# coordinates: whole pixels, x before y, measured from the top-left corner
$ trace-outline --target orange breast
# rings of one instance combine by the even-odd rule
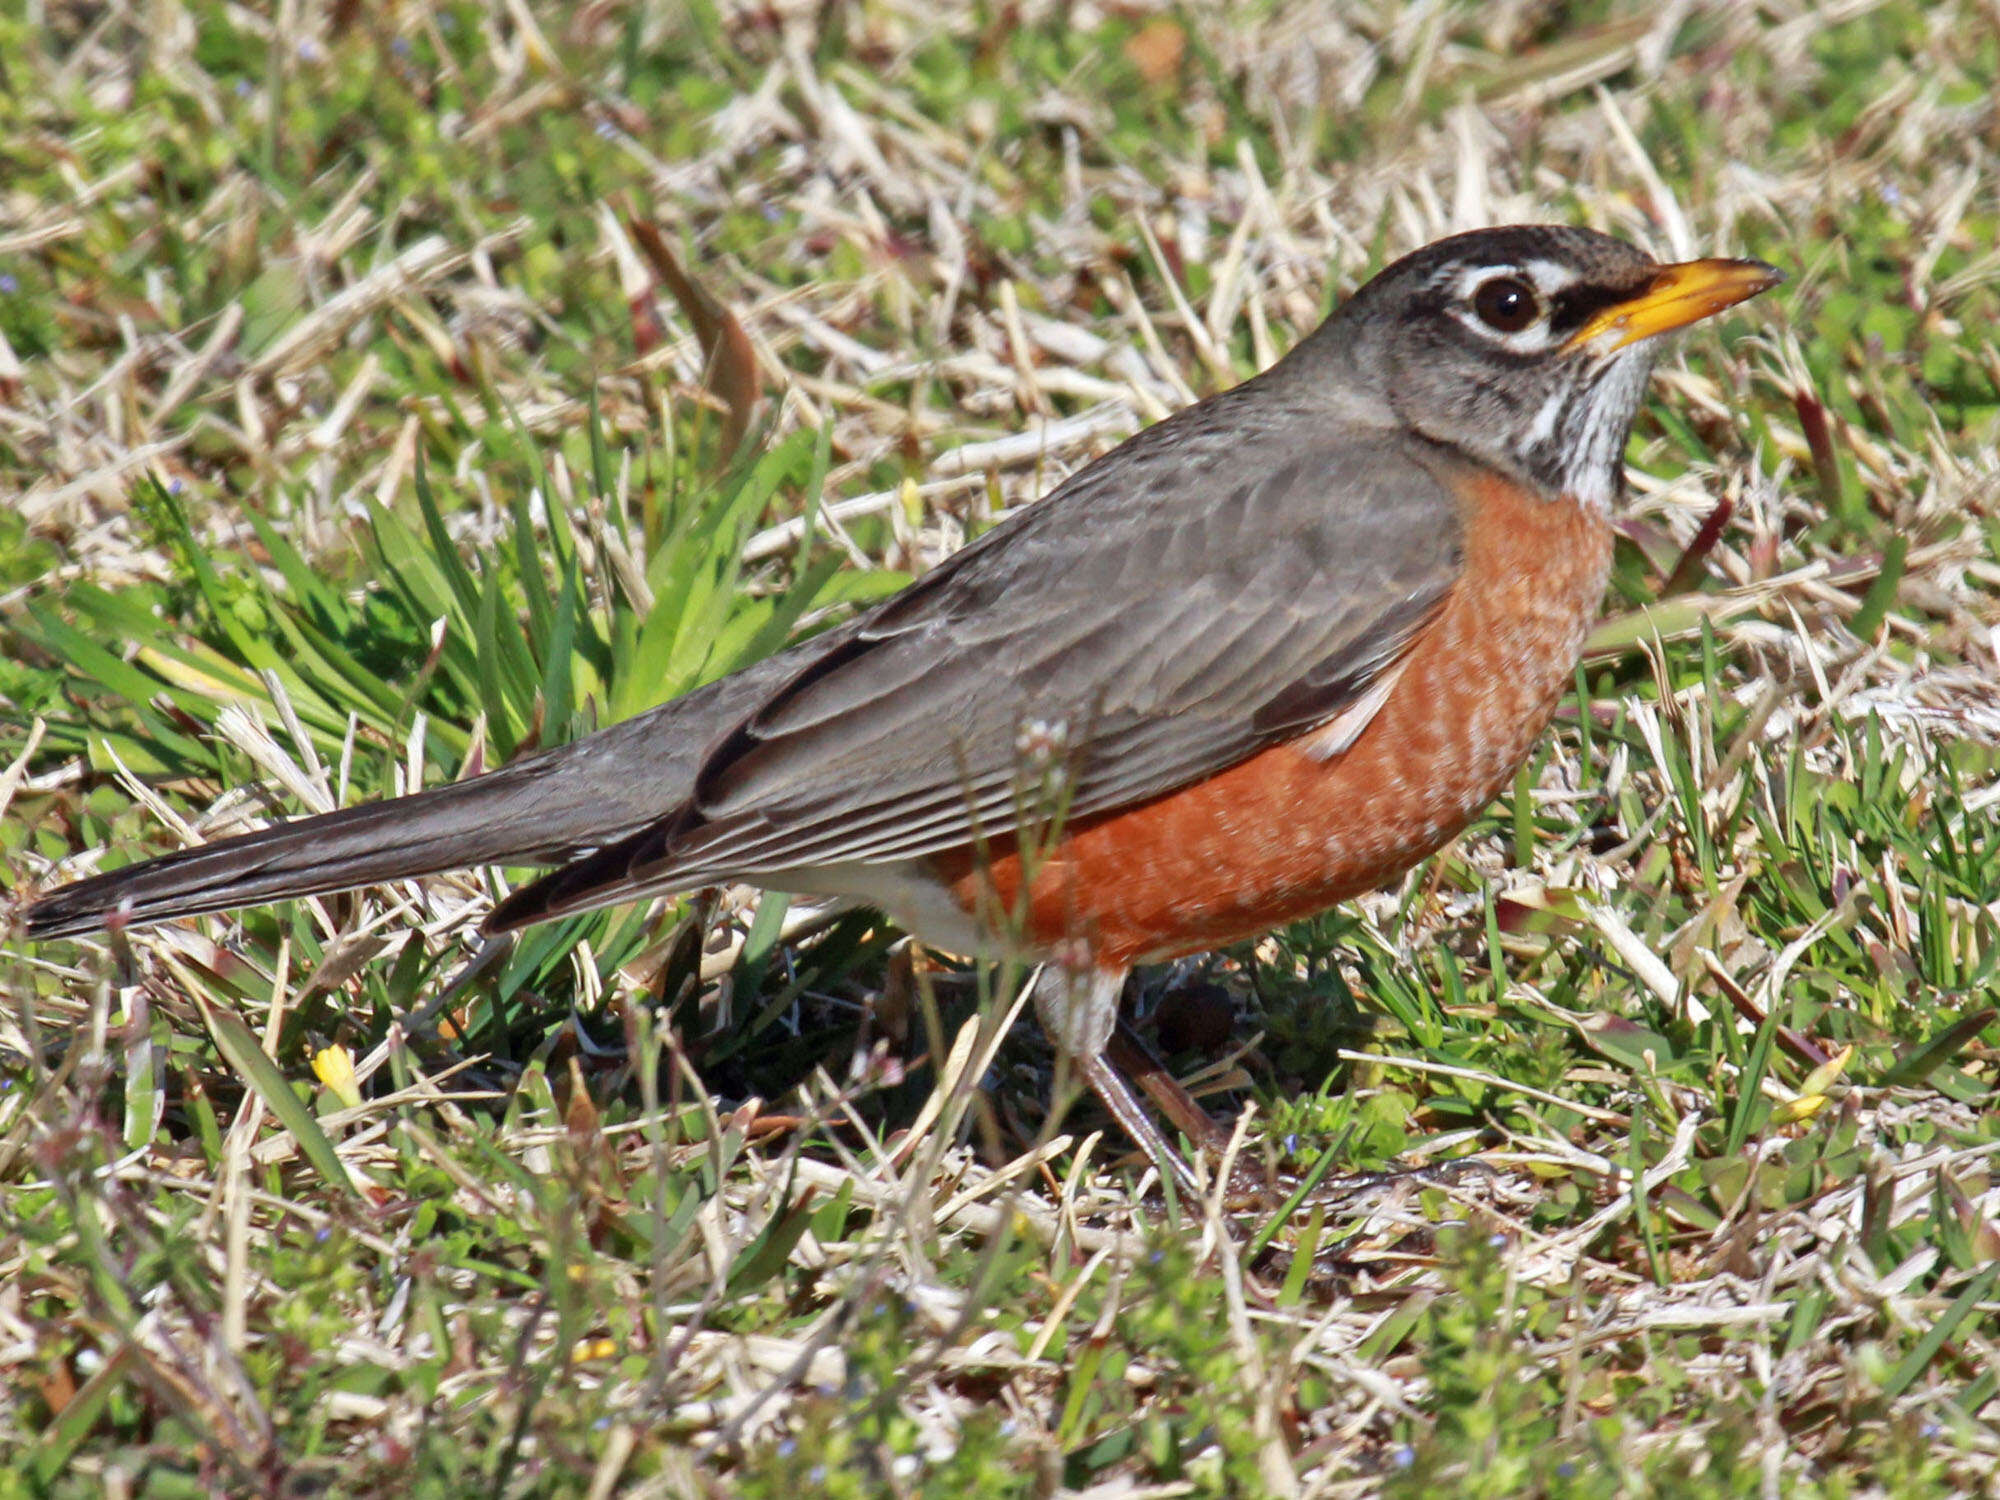
[[[1436,621],[1412,649],[1400,676],[1375,718],[1344,753],[1319,761],[1294,744],[1274,747],[1207,781],[1070,829],[1034,872],[1028,934],[1039,947],[1080,939],[1106,968],[1163,959],[1240,941],[1387,883],[1445,844],[1505,788],[1554,713],[1602,597],[1612,539],[1607,519],[1574,503],[1537,500],[1503,483],[1480,479],[1465,491],[1465,572]],[[1021,860],[1008,852],[977,868],[969,855],[938,863],[960,906],[974,912],[1018,911]]]

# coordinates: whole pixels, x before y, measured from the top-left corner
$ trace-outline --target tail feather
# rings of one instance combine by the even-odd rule
[[[659,893],[658,885],[633,878],[636,851],[652,841],[653,830],[643,830],[632,838],[616,841],[576,859],[515,890],[497,903],[482,924],[482,931],[489,934],[505,933],[571,914]]]
[[[116,919],[137,925],[472,867],[560,865],[628,841],[685,810],[708,748],[804,664],[839,640],[834,630],[619,724],[491,773],[409,796],[305,818],[77,881],[37,899],[24,911],[27,937],[38,939],[87,934]]]
[[[579,846],[621,830],[588,828],[548,806],[543,778],[514,776],[505,770],[427,792],[293,821],[94,876],[58,889],[33,903],[24,914],[29,938],[55,938],[91,932],[118,918],[138,926],[236,907],[332,892],[448,870],[493,864],[559,863]]]
[[[43,896],[26,911],[29,938],[60,938],[94,930],[119,917],[139,927],[173,918],[341,890],[480,864],[540,864],[535,838],[521,838],[518,820],[532,809],[532,785],[502,781],[504,772],[401,798],[298,820],[87,878]]]
[[[686,805],[702,753],[719,732],[752,707],[804,648],[796,648],[617,725],[491,773],[412,795],[309,817],[91,877],[57,889],[33,902],[25,911],[26,936],[42,940],[91,932],[116,919],[138,925],[471,867],[556,865],[628,838]]]

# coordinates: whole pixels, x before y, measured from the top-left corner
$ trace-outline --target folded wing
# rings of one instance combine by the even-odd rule
[[[1272,424],[1269,434],[1248,431],[1223,400],[1183,415],[1208,420],[1149,429],[1107,479],[1088,469],[1010,528],[1003,547],[982,538],[882,607],[783,685],[715,745],[697,773],[689,806],[640,834],[520,891],[493,914],[492,927],[513,927],[558,912],[733,878],[809,890],[814,869],[908,863],[1012,832],[1043,746],[1068,779],[1065,816],[1073,822],[1134,805],[1183,787],[1362,706],[1448,596],[1462,557],[1458,504],[1400,437],[1321,446],[1306,423],[1266,403],[1249,414]]]

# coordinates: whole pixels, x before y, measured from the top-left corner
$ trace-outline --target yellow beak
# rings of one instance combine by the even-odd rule
[[[1646,338],[1678,329],[1719,313],[1784,281],[1784,273],[1760,261],[1716,258],[1667,265],[1635,296],[1600,310],[1564,346],[1573,350],[1600,339],[1610,339],[1603,352],[1609,353]]]

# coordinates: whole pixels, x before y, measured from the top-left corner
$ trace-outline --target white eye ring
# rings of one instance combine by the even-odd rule
[[[1472,311],[1487,328],[1502,335],[1515,335],[1525,331],[1545,316],[1542,300],[1536,287],[1524,277],[1503,273],[1486,278],[1474,289],[1471,299]]]
[[[1483,339],[1520,354],[1534,354],[1553,345],[1548,316],[1552,293],[1576,278],[1564,269],[1540,261],[1524,266],[1488,265],[1466,270],[1458,276],[1449,310],[1463,325]],[[1531,298],[1529,317],[1515,325],[1506,321],[1512,311],[1480,306],[1490,289],[1500,288],[1511,282]]]

